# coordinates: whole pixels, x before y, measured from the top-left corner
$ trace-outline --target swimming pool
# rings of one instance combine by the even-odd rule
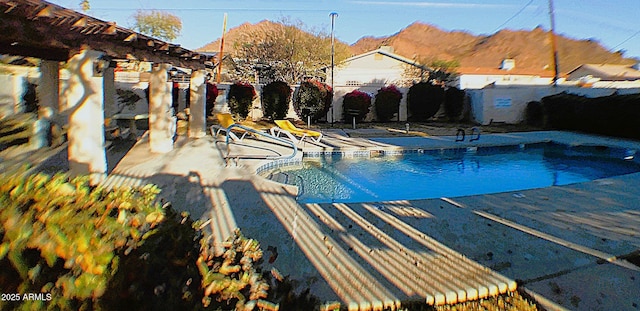
[[[301,165],[274,169],[265,174],[269,179],[299,187],[298,202],[305,203],[348,202],[363,202],[452,197],[513,191],[576,183],[625,174],[640,172],[640,162],[636,159],[634,150],[601,146],[570,146],[553,143],[538,143],[524,145],[493,147],[479,147],[435,150],[411,150],[396,156],[362,157],[325,156],[305,159]]]

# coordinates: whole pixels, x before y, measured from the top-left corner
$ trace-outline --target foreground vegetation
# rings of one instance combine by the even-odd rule
[[[37,174],[26,176],[0,176],[4,182],[0,187],[0,286],[5,294],[16,294],[0,301],[0,310],[121,310],[311,310],[320,308],[321,301],[307,291],[295,293],[295,282],[281,275],[277,270],[263,271],[261,267],[263,253],[257,240],[244,237],[239,231],[216,250],[213,244],[212,236],[201,229],[201,224],[192,221],[187,213],[178,213],[170,204],[158,198],[160,190],[152,185],[134,189],[106,189],[89,185],[87,176],[72,178],[63,174],[54,175]],[[502,310],[536,310],[534,305],[514,293],[498,297],[458,305],[435,308],[439,310],[496,310],[485,306],[495,306]],[[404,310],[434,310],[422,303],[405,305]]]

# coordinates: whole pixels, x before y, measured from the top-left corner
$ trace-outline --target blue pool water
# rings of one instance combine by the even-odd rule
[[[275,169],[268,174],[270,179],[298,186],[300,191],[298,200],[303,203],[348,202],[362,202],[449,197],[503,192],[570,184],[636,172],[640,172],[640,164],[634,157],[635,151],[616,148],[582,146],[572,147],[550,143],[500,147],[451,149],[434,151],[418,151],[397,156],[387,156],[368,158],[349,158],[333,156],[305,159],[302,165]]]

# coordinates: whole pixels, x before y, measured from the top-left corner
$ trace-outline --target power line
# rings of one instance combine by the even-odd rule
[[[613,50],[614,50],[625,43],[630,40],[637,35],[640,34],[640,30],[639,30],[621,42],[617,45],[610,49]]]
[[[513,19],[525,10],[534,0],[530,0],[528,3],[512,16],[508,19],[502,24],[496,28],[493,32],[495,33]]]

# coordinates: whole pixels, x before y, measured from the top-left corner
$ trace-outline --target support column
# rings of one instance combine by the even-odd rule
[[[41,76],[37,90],[37,94],[40,107],[53,118],[60,112],[60,87],[59,62],[56,61],[42,60],[40,66],[40,72]]]
[[[67,104],[69,112],[68,127],[68,152],[70,171],[70,175],[89,175],[91,183],[95,185],[103,180],[106,176],[107,166],[105,149],[104,124],[104,107],[103,78],[99,70],[100,58],[103,54],[101,51],[83,50],[78,54],[72,56],[67,63],[70,76],[64,96],[68,100]]]
[[[173,148],[173,138],[175,131],[175,117],[171,114],[172,92],[172,83],[168,81],[168,72],[172,66],[168,64],[161,64],[153,70],[150,76],[149,89],[149,142],[151,152],[158,153],[165,153],[170,152]]]
[[[205,80],[206,73],[201,70],[193,71],[190,81],[190,88],[189,86],[190,98],[189,137],[194,138],[200,138],[206,135],[206,115],[205,108],[206,106],[205,101],[206,97],[205,90],[206,89]]]
[[[117,104],[115,99],[116,93],[114,68],[109,67],[104,70],[103,75],[104,104],[104,109],[105,117],[110,117],[116,113],[118,109]]]

